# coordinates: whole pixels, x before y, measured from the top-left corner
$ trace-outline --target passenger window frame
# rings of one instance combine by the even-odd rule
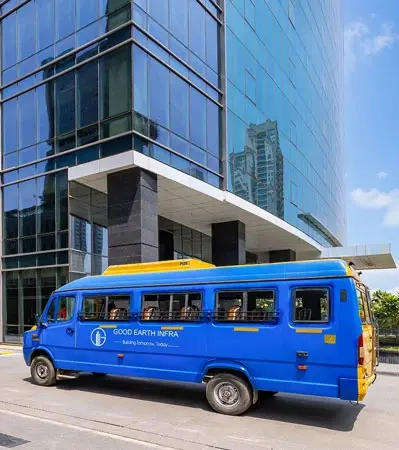
[[[76,294],[72,295],[71,294],[67,295],[61,294],[57,296],[57,317],[54,323],[61,324],[73,322],[77,307],[77,298]],[[71,316],[69,319],[61,320],[58,316],[61,310],[61,302],[63,298],[73,298],[74,300],[73,308]]]
[[[310,286],[307,285],[303,286],[298,286],[291,288],[291,310],[290,314],[291,322],[297,325],[305,325],[314,324],[323,325],[327,325],[331,322],[333,318],[333,314],[332,301],[333,297],[332,293],[333,291],[331,287],[323,285],[319,286]],[[327,296],[328,304],[328,318],[326,321],[322,320],[300,320],[296,319],[296,299],[297,301],[296,292],[299,291],[320,291],[326,289],[328,297]]]
[[[279,318],[278,309],[278,287],[252,287],[250,288],[231,288],[223,289],[221,288],[214,291],[212,318],[214,323],[222,324],[241,323],[248,323],[273,324],[277,322]],[[265,311],[266,313],[272,315],[271,319],[259,320],[251,320],[248,316],[248,294],[252,292],[269,292],[273,292],[273,311],[269,313],[270,312]],[[220,314],[218,310],[219,296],[222,293],[228,293],[230,292],[242,295],[242,301],[243,317],[236,320],[232,319],[219,319]]]
[[[199,289],[193,290],[178,290],[156,291],[154,290],[142,292],[140,294],[140,302],[139,323],[163,323],[167,322],[180,323],[196,323],[203,322],[205,317],[204,304],[205,298],[204,291]],[[198,317],[191,320],[187,318],[174,318],[170,316],[173,314],[173,307],[171,310],[171,305],[173,305],[173,299],[171,299],[171,296],[176,295],[189,295],[192,294],[198,294],[200,297],[200,304],[201,306],[198,312]],[[160,317],[152,319],[145,319],[144,317],[146,308],[144,304],[146,296],[162,296],[169,296],[169,302],[168,317],[164,318]]]
[[[132,318],[134,314],[134,304],[133,306],[134,293],[130,291],[131,292],[120,293],[122,292],[115,293],[107,291],[103,292],[97,292],[83,293],[82,295],[81,304],[78,313],[78,321],[85,323],[85,322],[90,323],[97,322],[114,323],[118,322],[122,323],[126,323],[131,322]],[[108,308],[110,303],[112,303],[108,300],[117,297],[129,297],[129,309],[126,315],[122,318],[119,317],[111,318],[111,311],[103,312],[96,312],[97,317],[93,318],[87,318],[86,316],[92,313],[88,313],[84,311],[85,300],[88,298],[95,299],[105,299],[105,307]],[[102,314],[102,317],[98,317]]]

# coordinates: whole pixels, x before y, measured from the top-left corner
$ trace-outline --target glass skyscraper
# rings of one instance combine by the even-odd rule
[[[69,178],[71,168],[113,162],[119,155],[136,152],[197,180],[214,191],[229,192],[291,224],[322,246],[338,246],[345,238],[342,148],[342,72],[343,48],[339,1],[327,0],[8,0],[0,2],[1,50],[2,275],[0,340],[19,340],[53,290],[70,279],[102,272],[108,264],[146,260],[188,257],[235,263],[258,260],[253,248],[245,253],[245,234],[229,212],[225,214],[227,227],[218,227],[224,216],[216,212],[202,229],[177,220],[173,201],[162,209],[166,214],[158,215],[159,176],[134,167],[106,174],[104,190]],[[226,231],[233,244],[223,242]]]
[[[346,229],[344,191],[342,106],[343,54],[343,36],[340,13],[340,2],[332,0],[226,0],[227,103],[228,173],[229,189],[275,214],[306,233],[325,246],[333,246],[344,241]]]

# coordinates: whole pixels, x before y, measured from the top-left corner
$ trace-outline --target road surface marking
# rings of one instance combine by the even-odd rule
[[[100,431],[91,429],[86,427],[68,424],[49,419],[32,416],[28,414],[13,412],[2,409],[0,409],[0,413],[7,414],[12,416],[36,421],[70,429],[77,431],[85,432],[121,441],[144,446],[149,448],[160,449],[175,450],[175,448],[148,442],[141,440],[118,435],[116,434]],[[127,427],[126,430],[130,430]]]
[[[21,356],[21,354],[19,353],[4,351],[0,351],[0,357],[6,357],[17,356]]]

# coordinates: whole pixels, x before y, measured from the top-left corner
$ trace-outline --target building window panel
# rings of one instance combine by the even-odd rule
[[[98,81],[98,63],[96,61],[85,65],[77,71],[77,112],[78,117],[77,124],[78,128],[84,127],[98,121],[99,96]]]
[[[107,32],[112,30],[127,22],[131,19],[131,8],[129,4],[124,7],[119,9],[112,13],[111,12],[113,9],[113,4],[116,4],[116,2],[110,3],[108,0],[108,5],[110,5],[109,10],[107,16],[107,28],[103,31]],[[125,3],[127,1],[121,0]]]
[[[290,186],[290,200],[293,205],[298,206],[298,187],[295,183],[291,181]]]
[[[215,72],[219,72],[219,37],[219,26],[216,20],[208,14],[206,16],[206,62]]]
[[[31,236],[36,234],[36,192],[36,180],[34,179],[19,184],[19,210],[20,232],[20,236]]]
[[[198,91],[190,86],[190,141],[199,147],[206,149],[206,98]]]
[[[169,2],[167,1],[156,2],[150,1],[148,5],[149,7],[148,13],[152,17],[161,25],[166,29],[168,28],[169,18]]]
[[[207,99],[207,151],[217,157],[221,156],[220,155],[220,109],[218,105]]]
[[[131,110],[132,87],[131,78],[131,49],[128,45],[102,58],[100,65],[100,87],[101,117],[102,119],[114,116]]]
[[[18,237],[18,205],[19,207],[18,198],[18,185],[14,184],[3,188],[3,199],[4,221],[5,231],[4,236],[6,239]]]
[[[181,42],[186,46],[188,46],[188,10],[189,2],[178,0],[170,0],[170,10],[169,8],[170,16],[170,32]]]
[[[19,323],[19,308],[20,304],[19,299],[19,292],[18,271],[9,272],[4,274],[5,284],[5,316],[6,324],[5,335],[14,335],[16,336],[20,334],[18,325]]]
[[[169,82],[169,70],[154,59],[150,57],[148,61],[148,78],[149,100],[149,118],[156,123],[169,129],[169,105],[170,101]]]
[[[17,14],[18,22],[17,27],[18,33],[18,37],[17,41],[18,45],[18,60],[22,60],[30,56],[35,53],[35,47],[36,39],[32,38],[32,33],[35,37],[35,1],[31,1],[18,9]]]
[[[56,79],[55,85],[56,115],[56,129],[57,135],[67,133],[75,129],[75,90],[75,72],[70,72]]]
[[[55,11],[56,33],[56,37],[57,41],[62,39],[75,31],[75,20],[76,16],[75,7],[75,0],[55,0]]]
[[[49,82],[37,88],[36,89],[36,109],[37,131],[37,141],[39,142],[50,139],[54,138],[54,112],[52,107],[54,95],[54,82]]]
[[[14,13],[8,16],[2,20],[2,40],[1,38],[2,46],[2,63],[3,69],[5,69],[16,64],[17,60],[17,15],[14,11]]]
[[[68,216],[69,212],[68,203],[68,184],[67,171],[63,171],[56,174],[56,207],[56,219],[57,231],[68,230]]]
[[[252,27],[253,28],[255,28],[255,6],[252,0],[245,0],[245,17],[247,21]]]
[[[200,5],[197,1],[190,1],[189,4],[189,46],[193,53],[204,61],[205,61],[205,17],[206,13],[204,9]]]
[[[111,119],[101,124],[101,139],[107,138],[118,135],[131,130],[131,113],[117,118]]]
[[[36,124],[35,109],[31,107],[36,104],[36,98],[35,91],[33,90],[22,95],[18,98],[19,108],[19,147],[22,148],[30,146],[36,143]]]
[[[87,127],[77,131],[77,146],[81,146],[96,142],[99,138],[98,125],[92,125],[94,126]]]
[[[76,6],[77,10],[76,13],[77,25],[77,29],[80,29],[93,22],[97,20],[99,12],[98,9],[98,0],[86,0],[83,2],[76,0]]]
[[[51,45],[54,41],[54,0],[42,0],[36,2],[36,40],[37,50],[39,51]]]
[[[187,139],[189,136],[189,85],[179,77],[171,73],[170,86],[171,84],[171,102],[170,106],[171,110],[171,130],[177,134]]]
[[[18,102],[17,98],[16,98],[6,102],[2,104],[2,117],[3,149],[3,154],[7,154],[15,151],[18,147]]]
[[[133,52],[133,72],[134,94],[134,108],[135,112],[142,114],[147,117],[148,111],[147,72],[147,68],[148,58],[147,53],[138,47],[134,45]]]
[[[245,73],[245,92],[247,96],[252,102],[256,102],[256,82],[254,77],[246,70]]]

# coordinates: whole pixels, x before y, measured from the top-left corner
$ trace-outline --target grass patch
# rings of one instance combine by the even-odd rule
[[[381,345],[380,350],[392,351],[397,352],[399,353],[399,346],[382,346]]]

